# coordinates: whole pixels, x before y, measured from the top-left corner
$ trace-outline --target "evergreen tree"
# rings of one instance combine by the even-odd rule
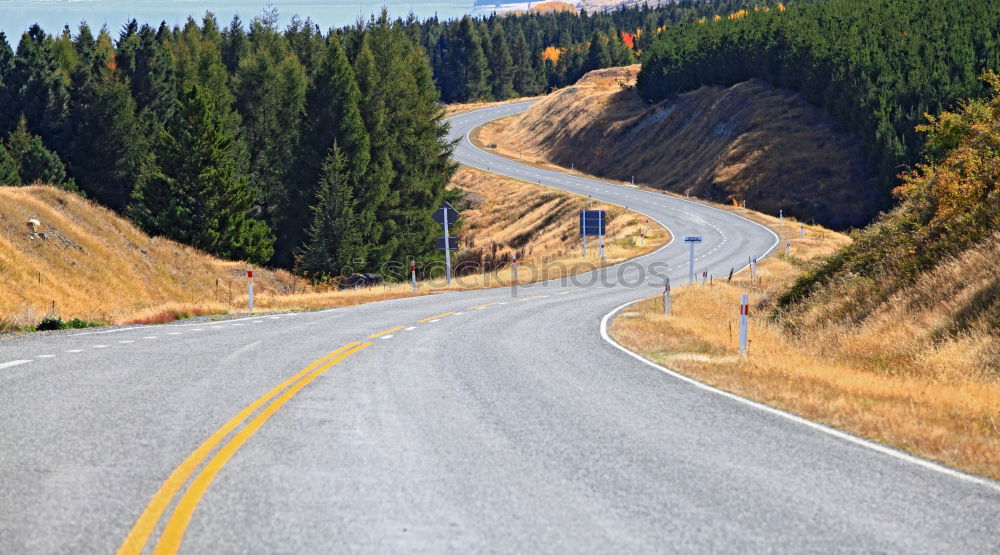
[[[74,74],[74,85],[71,100],[71,115],[68,126],[72,130],[68,153],[69,170],[79,187],[91,197],[118,212],[123,212],[128,204],[133,187],[149,149],[142,125],[138,117],[130,86],[114,71],[107,66],[108,60],[102,59],[95,49],[92,53],[93,59],[81,65]]]
[[[14,53],[7,41],[5,33],[0,32],[0,136],[5,136],[14,128],[17,112],[15,111],[16,91],[14,84]]]
[[[539,94],[542,90],[540,71],[532,59],[533,53],[528,44],[521,26],[515,26],[511,52],[513,70],[512,75],[512,85],[517,94],[527,96]]]
[[[359,225],[362,230],[364,242],[368,245],[366,267],[371,268],[377,267],[388,261],[395,250],[398,241],[393,224],[387,217],[389,210],[398,203],[398,191],[392,191],[391,184],[395,177],[390,152],[393,146],[388,119],[389,115],[386,100],[391,91],[385,88],[384,78],[386,74],[380,71],[369,43],[370,34],[366,33],[362,39],[359,52],[355,60],[354,69],[360,97],[365,99],[360,106],[360,114],[368,136],[371,156],[367,171],[357,185],[358,197],[363,199],[359,207]]]
[[[504,100],[515,96],[513,81],[513,61],[503,27],[499,23],[495,23],[492,29],[487,57],[489,62],[490,76],[490,82],[492,97],[496,100]]]
[[[584,72],[602,68],[611,67],[612,60],[608,37],[603,33],[599,31],[595,31],[592,35],[588,51]]]
[[[0,144],[0,186],[16,186],[21,184],[20,181],[17,162],[1,141]]]
[[[272,256],[274,239],[267,224],[253,216],[254,200],[246,176],[239,173],[239,155],[236,139],[229,131],[224,110],[207,90],[195,85],[176,102],[174,117],[159,137],[156,162],[147,165],[134,191],[130,215],[148,233],[166,236],[222,257],[264,263]]]
[[[29,126],[39,134],[45,143],[58,148],[63,137],[63,129],[68,113],[69,96],[66,84],[53,51],[53,40],[36,24],[23,35],[14,60],[11,83],[14,92],[13,105],[5,108],[16,114],[20,113],[26,118]]]
[[[256,191],[271,225],[279,234],[276,262],[291,265],[291,248],[283,252],[284,247],[280,242],[284,228],[293,216],[297,188],[291,183],[296,167],[290,161],[294,159],[300,140],[300,133],[305,101],[307,82],[304,68],[276,28],[277,18],[266,11],[251,22],[248,44],[233,79],[237,110],[242,120],[241,137],[249,153],[249,175],[251,187]],[[305,218],[303,214],[296,224],[301,227]],[[308,204],[308,197],[303,197],[302,204]]]
[[[300,254],[297,269],[315,281],[349,273],[359,264],[363,264],[365,257],[361,234],[357,226],[355,215],[355,202],[349,181],[346,158],[335,143],[323,163],[322,176],[316,193],[315,204],[311,206],[312,217],[305,245]]]
[[[149,25],[143,25],[140,30],[133,19],[126,27],[119,40],[116,55],[116,67],[127,76],[131,85],[133,97],[140,112],[146,112],[151,123],[164,124],[170,119],[177,95],[176,86],[176,77],[170,57],[161,37]]]
[[[23,116],[19,121],[17,126],[8,138],[7,145],[10,155],[15,161],[17,166],[20,184],[29,185],[38,183],[53,185],[69,190],[76,190],[75,182],[67,177],[64,165],[57,154],[49,150],[45,147],[41,138],[30,133],[26,120]]]
[[[489,66],[481,44],[481,40],[477,26],[472,18],[465,15],[453,31],[454,36],[442,35],[442,54],[448,72],[442,76],[442,89],[446,92],[445,102],[470,101],[489,97],[491,92],[488,84]]]

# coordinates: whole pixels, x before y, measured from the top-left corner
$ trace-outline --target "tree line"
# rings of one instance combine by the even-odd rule
[[[1000,66],[1000,3],[975,0],[833,0],[825,2],[802,3],[779,9],[752,9],[689,22],[664,30],[645,57],[638,81],[639,92],[652,102],[705,85],[729,86],[756,77],[802,93],[807,100],[824,108],[836,122],[857,136],[885,209],[902,170],[920,159],[924,139],[915,130],[927,114],[939,114],[958,99],[982,97],[987,88],[976,78],[982,70]]]
[[[412,16],[403,22],[408,32],[428,53],[435,81],[445,102],[465,102],[479,100],[497,100],[542,94],[552,89],[572,84],[588,71],[636,63],[640,55],[652,45],[660,31],[675,24],[692,21],[715,14],[777,4],[774,0],[681,0],[657,6],[644,5],[599,12],[523,13],[441,21],[435,17],[420,21]]]
[[[126,24],[116,39],[104,28],[96,33],[85,24],[52,37],[36,25],[23,34],[15,52],[0,34],[0,181],[9,185],[45,182],[75,190],[127,216],[149,233],[173,238],[219,256],[298,269],[313,278],[377,268],[393,258],[435,259],[433,212],[454,169],[438,94],[426,54],[401,23],[383,15],[324,35],[313,23],[296,19],[280,30],[276,11],[267,10],[246,25],[238,17],[222,28],[210,12],[199,23],[190,18],[183,27]]]

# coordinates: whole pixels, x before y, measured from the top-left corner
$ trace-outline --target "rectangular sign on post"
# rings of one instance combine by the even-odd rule
[[[580,234],[583,236],[601,236],[605,234],[605,224],[606,220],[605,211],[601,210],[584,210],[580,212]]]
[[[458,236],[448,236],[448,246],[451,251],[458,250]],[[435,237],[437,251],[445,251],[445,239],[447,238],[443,237]]]

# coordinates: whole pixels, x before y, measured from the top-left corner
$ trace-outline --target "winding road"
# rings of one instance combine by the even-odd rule
[[[688,247],[678,240],[641,259],[560,282],[409,298],[318,312],[268,315],[235,320],[43,334],[0,340],[0,553],[190,552],[197,553],[488,552],[898,552],[983,553],[1000,551],[1000,486],[709,389],[637,359],[606,338],[607,316],[628,303],[661,291],[663,276],[686,283]],[[676,237],[701,234],[697,267],[721,276],[774,249],[777,238],[768,230],[737,215],[678,198],[535,169],[479,150],[468,142],[466,133],[481,123],[526,109],[527,104],[511,104],[452,117],[458,162],[633,208],[666,225]]]

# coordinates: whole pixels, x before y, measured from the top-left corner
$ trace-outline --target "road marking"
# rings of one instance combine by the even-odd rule
[[[419,320],[418,319],[418,323],[430,322],[434,322],[446,316],[454,314],[453,312],[447,312]]]
[[[377,338],[403,329],[403,326],[396,326],[398,327],[391,328],[368,336],[369,339]]]
[[[81,349],[73,349],[65,351],[67,353],[79,353],[84,351]]]
[[[143,339],[149,340],[153,340],[157,339],[157,336],[144,336]]]
[[[52,358],[56,357],[56,355],[50,354],[45,354],[43,355],[38,355],[34,358]]]
[[[499,304],[501,304],[497,301],[495,301],[490,303],[478,305],[472,307],[468,307],[468,309],[475,309],[477,310],[492,306]]]
[[[371,343],[360,344],[335,356],[282,393],[274,402],[262,409],[260,413],[235,434],[208,462],[193,480],[191,484],[179,501],[166,524],[154,551],[156,554],[175,553],[179,550],[187,527],[204,493],[229,459],[284,405],[304,388],[344,359],[368,347]]]
[[[404,331],[410,331],[416,329],[416,327],[414,326],[410,326],[405,328],[404,327]]]
[[[438,318],[434,318],[436,319],[432,319],[425,322],[427,323],[432,323],[440,321],[440,319]]]
[[[194,328],[190,331],[204,331],[204,328]]]
[[[760,410],[792,421],[813,429],[892,457],[965,481],[986,487],[1000,492],[1000,483],[955,470],[936,462],[909,454],[889,446],[844,432],[840,430],[729,392],[714,387],[674,371],[627,349],[610,337],[607,330],[609,320],[616,314],[625,308],[644,299],[640,299],[620,305],[603,316],[600,326],[600,332],[603,339],[628,355],[672,377],[697,387]]]
[[[179,335],[182,333],[180,332],[168,332],[167,335]]]
[[[465,313],[462,312],[456,312],[452,315],[461,315]]]
[[[122,344],[130,344],[136,342],[133,340],[122,340],[118,342]]]
[[[395,336],[393,335],[395,334],[389,334],[381,336],[381,339],[389,339]]]
[[[566,291],[558,293],[556,294],[560,295],[564,295],[576,292],[582,291],[584,289],[575,289],[573,290]]]
[[[0,369],[8,368],[32,362],[32,360],[16,360],[0,364]]]
[[[194,451],[172,472],[152,498],[132,528],[118,551],[119,555],[141,553],[164,511],[177,493],[193,473],[225,437],[265,404],[315,369],[332,360],[339,362],[338,355],[346,352],[353,354],[350,349],[358,346],[359,342],[352,342],[330,353],[314,362],[247,406],[215,432]]]
[[[94,345],[96,346],[91,347],[95,349],[106,348],[109,346],[107,345]]]

